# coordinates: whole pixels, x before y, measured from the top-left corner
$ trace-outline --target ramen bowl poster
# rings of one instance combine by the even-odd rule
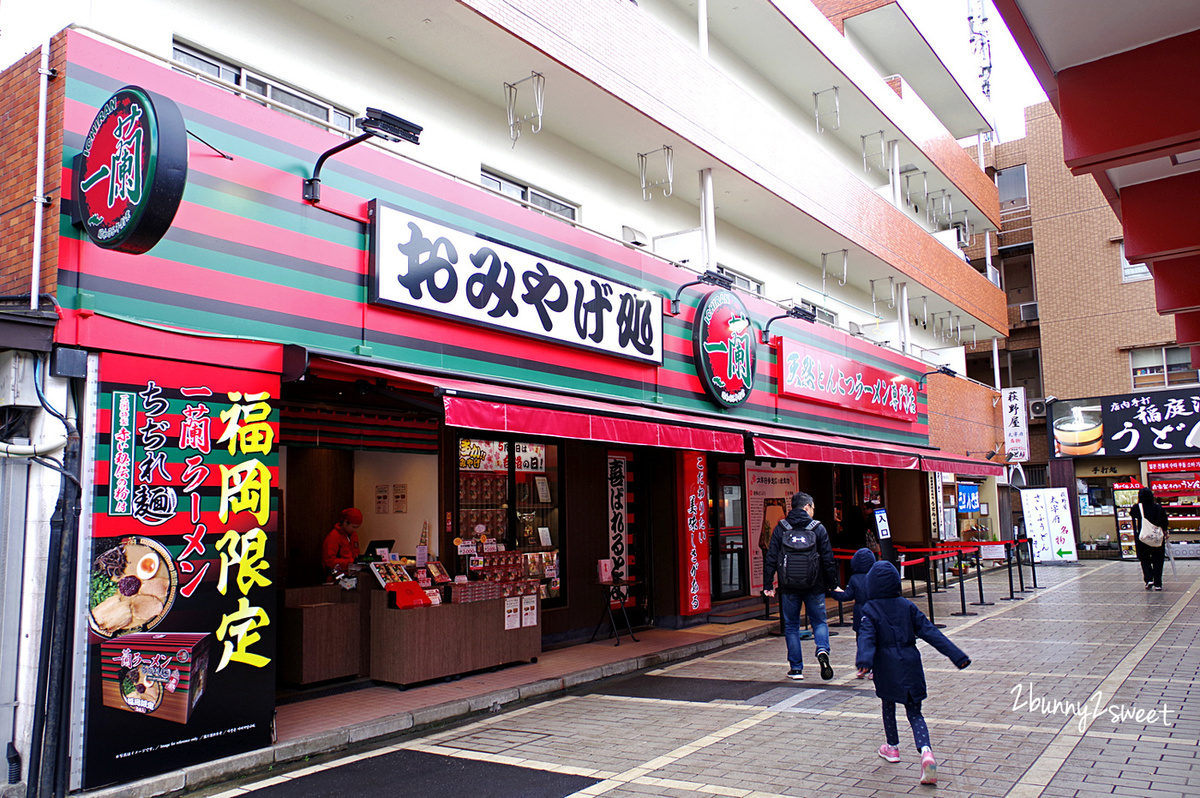
[[[100,356],[91,534],[83,554],[87,592],[88,674],[83,776],[85,789],[137,779],[270,744],[275,682],[275,544],[278,496],[279,375],[104,353]]]

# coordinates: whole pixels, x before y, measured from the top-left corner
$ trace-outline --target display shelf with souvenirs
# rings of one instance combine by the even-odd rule
[[[467,574],[472,581],[530,582],[532,586],[511,595],[536,594],[545,600],[562,601],[563,596],[559,562],[561,558],[558,447],[554,445],[519,441],[493,441],[465,438],[460,440],[455,537],[457,574]]]
[[[1117,481],[1112,485],[1119,545],[1123,559],[1136,559],[1132,521],[1130,510],[1137,500],[1138,491],[1143,486],[1135,480]],[[1091,543],[1090,546],[1096,546],[1098,543]]]
[[[1150,488],[1170,519],[1169,529],[1171,552],[1176,558],[1195,558],[1200,556],[1200,529],[1200,459],[1153,461],[1148,462]]]

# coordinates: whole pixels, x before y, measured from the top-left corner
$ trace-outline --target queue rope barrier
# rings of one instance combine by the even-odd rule
[[[1012,573],[1012,553],[1010,549],[1010,545],[1013,541],[1004,541],[1006,553],[1007,566],[1009,589],[1009,597],[1001,597],[1000,601],[1016,601],[1023,600],[1024,597],[1014,595],[1014,587]]]

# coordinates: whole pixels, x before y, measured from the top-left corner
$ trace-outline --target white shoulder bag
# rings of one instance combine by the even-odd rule
[[[1161,547],[1164,542],[1164,529],[1154,524],[1147,518],[1145,505],[1139,505],[1141,509],[1142,520],[1140,533],[1138,537],[1141,542],[1149,546],[1156,547]]]

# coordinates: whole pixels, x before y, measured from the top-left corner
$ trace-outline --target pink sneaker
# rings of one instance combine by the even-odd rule
[[[937,767],[934,755],[927,747],[923,752],[921,758],[921,775],[920,784],[936,784],[937,780]]]
[[[891,763],[895,763],[900,761],[898,747],[890,745],[886,744],[881,745],[878,752],[880,757]]]

